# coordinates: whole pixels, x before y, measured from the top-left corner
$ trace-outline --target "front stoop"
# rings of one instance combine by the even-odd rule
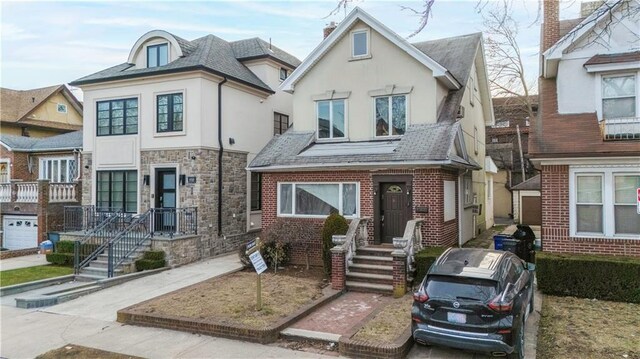
[[[82,269],[80,276],[81,278],[85,277],[91,280],[103,279],[108,277],[108,254],[106,251],[101,254],[86,267]],[[116,277],[127,273],[135,272],[135,261],[141,258],[145,251],[151,250],[151,243],[149,239],[147,242],[139,246],[118,266],[113,271]],[[122,253],[116,252],[115,255],[118,255]]]
[[[393,278],[393,258],[391,254],[394,250],[394,247],[384,246],[367,246],[357,250],[352,262],[347,268],[346,279],[346,288],[351,291],[368,292],[390,295],[394,293]]]

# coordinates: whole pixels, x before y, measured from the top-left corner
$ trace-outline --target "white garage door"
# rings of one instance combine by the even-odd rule
[[[3,247],[11,250],[37,247],[37,216],[4,216],[3,221]]]

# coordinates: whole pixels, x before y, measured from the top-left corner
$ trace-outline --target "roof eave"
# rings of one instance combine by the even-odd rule
[[[451,166],[456,167],[459,163],[449,160],[421,160],[419,161],[395,161],[373,162],[328,163],[320,164],[285,165],[277,165],[259,166],[247,167],[246,170],[253,172],[281,172],[304,171],[341,169],[346,170],[356,167],[361,169],[376,168],[399,168],[408,167],[412,168],[421,167],[428,167]]]

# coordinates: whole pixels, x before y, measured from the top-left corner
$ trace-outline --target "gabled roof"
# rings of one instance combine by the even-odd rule
[[[249,166],[249,170],[261,172],[271,171],[361,167],[373,167],[378,166],[395,167],[410,166],[414,167],[427,166],[448,166],[462,168],[479,169],[480,165],[467,158],[460,123],[449,123],[409,125],[406,132],[399,140],[380,140],[356,142],[334,143],[315,143],[315,132],[311,131],[302,132],[288,131],[281,135],[274,137],[253,160]],[[462,156],[456,154],[455,145],[462,147]]]
[[[67,124],[48,121],[36,120],[29,119],[28,116],[51,97],[61,92],[75,110],[82,116],[82,105],[65,85],[57,85],[53,86],[28,90],[14,90],[6,88],[0,88],[0,121],[4,123],[17,123],[47,128],[53,128],[69,130],[78,130],[81,126]]]
[[[60,135],[43,138],[37,138],[9,135],[0,135],[0,143],[9,150],[16,152],[35,152],[56,151],[82,149],[83,144],[82,131],[76,131]]]
[[[458,79],[444,66],[411,44],[360,8],[356,7],[336,28],[327,38],[322,41],[300,65],[281,85],[280,89],[290,92],[294,91],[295,84],[346,34],[357,21],[361,21],[369,26],[378,33],[393,43],[397,46],[433,72],[434,76],[444,83],[451,89],[459,89],[461,86],[460,79]]]
[[[208,35],[191,41],[185,40],[169,33],[167,36],[178,43],[179,47],[178,58],[165,65],[151,68],[136,68],[134,64],[127,62],[75,80],[71,84],[75,86],[96,83],[164,74],[200,70],[212,73],[269,93],[275,92],[241,62],[249,53],[264,56],[266,51],[261,49],[265,40],[255,39],[237,41],[233,44],[213,35]],[[274,58],[293,67],[300,61],[293,56],[272,46]],[[153,31],[160,33],[168,33],[158,30]],[[141,39],[150,36],[146,33]]]
[[[294,68],[300,65],[301,61],[294,56],[279,48],[257,37],[249,39],[235,41],[230,43],[235,55],[238,60],[243,61],[262,58],[270,58],[276,61],[284,64],[290,67]]]

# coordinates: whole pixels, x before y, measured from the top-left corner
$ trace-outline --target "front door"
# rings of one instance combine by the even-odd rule
[[[402,237],[407,223],[411,216],[411,204],[407,190],[406,182],[400,183],[380,183],[380,223],[381,243],[392,243],[394,237]]]
[[[155,206],[156,210],[154,218],[155,223],[154,227],[156,232],[162,232],[173,233],[175,228],[176,220],[175,210],[176,206],[176,169],[157,169],[155,176],[156,187]]]

